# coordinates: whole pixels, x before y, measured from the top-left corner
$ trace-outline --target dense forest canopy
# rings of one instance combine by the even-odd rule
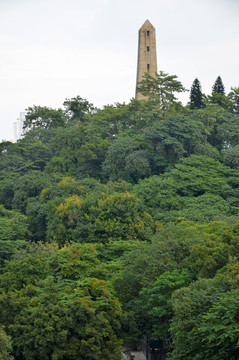
[[[171,75],[161,72],[154,77],[146,74],[138,89],[147,99],[139,101],[133,98],[129,103],[108,105],[100,109],[79,96],[65,100],[62,108],[54,109],[34,105],[28,108],[22,138],[16,143],[2,142],[0,146],[0,359],[33,360],[119,360],[123,348],[133,349],[147,339],[160,339],[167,351],[169,360],[219,360],[237,360],[239,355],[239,174],[239,88],[234,88],[226,95],[221,76],[216,79],[210,95],[203,94],[199,80],[195,78],[190,92],[188,105],[184,106],[177,100],[177,94],[186,90],[175,75]]]

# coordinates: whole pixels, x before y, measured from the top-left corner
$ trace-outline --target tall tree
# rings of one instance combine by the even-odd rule
[[[201,85],[198,79],[196,78],[193,83],[191,88],[190,95],[190,108],[193,109],[199,109],[204,107],[203,98],[201,89]]]
[[[33,105],[33,107],[28,107],[26,110],[27,112],[23,127],[24,130],[28,130],[32,128],[37,128],[39,127],[45,129],[49,129],[59,127],[64,127],[65,125],[65,121],[66,121],[63,110],[59,108],[60,109],[52,109],[45,106],[44,107],[38,106]]]
[[[63,104],[65,107],[65,111],[66,115],[68,118],[68,120],[77,120],[83,123],[85,122],[87,115],[94,113],[96,109],[95,109],[94,105],[89,102],[85,99],[81,98],[80,96],[76,96],[76,97],[70,99],[66,99]]]
[[[212,88],[212,93],[217,93],[223,95],[225,95],[225,90],[222,80],[220,76],[218,76]]]
[[[229,96],[226,96],[225,93],[225,89],[222,80],[220,76],[218,76],[212,88],[212,92],[211,96],[208,96],[209,103],[217,104],[228,111],[232,112],[233,110],[233,105],[232,101]]]
[[[10,257],[20,249],[26,247],[27,244],[26,240],[29,234],[27,224],[27,220],[25,216],[13,211],[6,210],[1,204],[0,207],[0,266],[1,267],[7,259],[8,261]],[[1,360],[1,351],[0,353],[0,360]]]
[[[232,102],[232,109],[233,113],[238,114],[239,114],[239,87],[235,87],[233,88],[232,86],[231,91],[228,95],[228,97]]]
[[[0,329],[0,359],[3,360],[13,360],[13,358],[10,354],[12,349],[11,340],[10,336],[7,335],[5,331],[3,326],[1,324]]]
[[[53,244],[43,245],[44,244],[30,246],[13,260],[8,262],[8,270],[0,275],[1,286],[0,299],[0,313],[1,321],[11,335],[16,359],[35,360],[39,359],[46,360],[50,359],[93,360],[119,360],[121,351],[120,328],[121,306],[114,294],[110,283],[102,278],[104,271],[94,248],[89,245],[66,247],[59,249]],[[2,357],[2,348],[8,340],[2,333],[0,323],[0,360],[13,360],[9,357]],[[6,304],[11,296],[11,301]]]
[[[177,80],[177,75],[170,75],[160,70],[160,74],[156,73],[154,77],[145,72],[145,74],[142,80],[137,88],[137,92],[138,92],[150,99],[154,99],[160,104],[163,111],[165,112],[170,106],[176,102],[175,93],[180,93],[186,91],[181,82]]]

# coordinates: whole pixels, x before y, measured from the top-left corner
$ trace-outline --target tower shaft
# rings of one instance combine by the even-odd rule
[[[156,38],[155,29],[151,23],[147,19],[146,21],[139,30],[138,43],[138,60],[137,69],[136,92],[136,99],[140,100],[146,97],[141,94],[137,92],[137,86],[142,79],[145,73],[149,73],[153,77],[157,71],[157,67],[156,44]]]

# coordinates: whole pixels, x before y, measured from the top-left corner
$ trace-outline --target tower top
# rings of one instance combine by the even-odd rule
[[[150,28],[155,29],[153,25],[151,24],[149,20],[146,20],[142,26],[141,26],[140,30],[143,29],[141,30],[148,28]]]

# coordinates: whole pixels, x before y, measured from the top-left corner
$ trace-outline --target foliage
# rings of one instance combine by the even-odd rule
[[[182,200],[179,195],[176,194],[176,190],[178,185],[174,179],[168,177],[167,179],[161,176],[154,175],[142,180],[137,184],[133,188],[132,192],[136,193],[139,198],[144,202],[148,210],[151,214],[155,214],[155,209],[162,209],[162,211],[167,211],[171,209],[180,207],[180,203],[182,203]]]
[[[151,99],[155,99],[160,106],[163,112],[167,111],[170,107],[176,100],[175,93],[180,93],[186,91],[182,84],[177,79],[177,75],[170,75],[160,70],[160,74],[156,73],[155,76],[152,76],[147,73],[143,76],[143,80],[138,84],[137,88],[137,92]]]
[[[112,195],[101,194],[98,199],[89,197],[84,200],[75,195],[66,198],[57,205],[53,205],[52,213],[48,225],[48,234],[49,238],[54,240],[63,245],[66,241],[85,242],[100,242],[107,243],[112,240],[124,240],[135,239],[148,240],[154,228],[154,223],[150,215],[144,211],[140,200],[136,196],[126,192],[125,194],[115,193]]]
[[[237,176],[230,168],[213,159],[206,156],[200,155],[202,156],[191,155],[190,157],[183,159],[177,164],[176,164],[174,169],[172,169],[164,174],[164,178],[172,178],[178,183],[177,189],[177,193],[184,196],[198,196],[202,195],[207,192],[217,194],[223,196],[228,192],[230,192],[231,187],[230,182],[230,176],[233,177],[233,175]]]
[[[203,97],[201,89],[201,85],[198,79],[196,78],[193,83],[191,88],[190,95],[190,108],[193,109],[199,109],[204,107]]]
[[[209,221],[224,220],[228,217],[238,214],[238,209],[232,206],[224,199],[221,196],[208,193],[195,197],[182,197],[180,206],[176,206],[173,208],[174,203],[171,208],[168,212],[164,212],[160,209],[157,214],[157,217],[160,218],[163,223],[167,223],[169,221],[175,221],[179,218],[181,218],[201,223],[206,223]]]
[[[221,359],[238,359],[239,354],[238,345],[238,334],[239,330],[238,315],[238,303],[239,299],[238,294],[238,289],[236,289],[226,293],[214,303],[210,309],[202,318],[202,322],[199,328],[199,333],[205,345],[205,355],[204,359],[217,359],[219,355]]]
[[[185,90],[176,77],[161,72],[153,77],[146,74],[138,89],[145,96],[144,100],[132,99],[129,104],[117,103],[98,109],[80,96],[64,101],[65,110],[34,106],[28,109],[26,127],[27,131],[17,143],[4,142],[0,144],[0,281],[0,344],[0,358],[4,349],[6,359],[11,360],[11,338],[13,356],[18,360],[49,359],[119,359],[123,345],[136,347],[146,336],[158,337],[166,343],[171,359],[220,360],[238,359],[239,219],[239,185],[238,166],[239,120],[237,115],[238,89],[233,87],[228,96],[217,86],[210,97],[202,96],[199,81],[190,91],[199,91],[201,106],[184,106],[176,100],[176,94]]]
[[[239,87],[233,87],[232,86],[231,91],[228,95],[228,98],[231,100],[233,105],[232,104],[232,109],[233,113],[238,114],[239,114]]]
[[[167,271],[171,272],[175,269],[181,269],[182,261],[189,255],[191,247],[196,243],[200,243],[204,241],[204,237],[200,228],[196,227],[194,223],[186,223],[182,222],[175,225],[169,223],[164,227],[158,223],[158,230],[152,239],[150,243],[139,243],[130,251],[125,253],[122,258],[124,269],[117,277],[116,282],[116,286],[119,298],[124,302],[129,302],[136,298],[143,287],[149,288],[158,277]]]
[[[68,121],[72,121],[77,120],[80,122],[84,123],[88,115],[92,114],[95,110],[94,106],[85,99],[82,99],[79,95],[75,97],[70,99],[66,99],[63,104],[64,105],[66,110],[65,110]]]
[[[102,139],[108,138],[112,139],[116,137],[116,135],[132,126],[135,126],[135,121],[130,120],[130,114],[129,105],[117,103],[118,104],[104,106],[103,109],[98,109],[89,120],[87,129],[89,136],[95,134],[101,135]]]
[[[12,350],[11,340],[10,336],[7,335],[4,329],[4,327],[0,326],[0,359],[3,360],[13,360],[13,358],[10,354]]]
[[[238,145],[239,141],[239,118],[238,116],[234,116],[227,119],[220,124],[218,126],[216,130],[217,131],[216,138],[217,143],[220,147],[222,150],[227,149],[232,147]]]
[[[209,103],[216,104],[225,109],[231,112],[232,112],[233,106],[232,102],[229,97],[228,97],[217,92],[213,92],[212,95],[208,96]]]
[[[204,127],[205,141],[206,144],[208,140],[209,141],[211,145],[215,146],[221,150],[222,146],[222,145],[219,140],[218,142],[217,134],[218,128],[222,123],[224,126],[231,117],[231,114],[219,105],[217,104],[212,103],[208,103],[206,107],[204,109],[200,109],[194,112],[194,116],[196,121],[198,121],[203,124]]]
[[[183,288],[175,292],[172,299],[173,301],[173,306],[174,314],[171,326],[171,330],[173,337],[173,344],[174,346],[171,358],[177,360],[188,358],[201,360],[205,358],[205,348],[204,344],[198,330],[200,328],[203,316],[215,302],[219,298],[230,288],[229,284],[222,278],[218,278],[214,279],[201,279],[192,284],[187,288]],[[206,357],[209,360],[211,357]]]
[[[17,175],[23,175],[30,171],[34,170],[43,171],[46,165],[50,158],[49,149],[44,145],[40,142],[25,143],[24,141],[21,141],[13,145],[12,143],[5,146],[4,151],[0,155],[0,179],[4,179],[6,177],[13,177]]]
[[[218,76],[212,88],[212,93],[216,93],[218,94],[225,95],[225,91],[224,86],[222,80],[220,76]]]
[[[12,211],[7,210],[0,204],[0,267],[3,265],[4,261],[8,259],[15,253],[20,249],[26,247],[27,243],[27,239],[29,235],[28,230],[27,222],[27,218],[23,215],[19,213]]]
[[[46,107],[37,106],[33,105],[33,107],[28,107],[26,110],[26,120],[24,121],[23,128],[24,130],[33,128],[37,127],[35,128],[41,127],[39,128],[49,129],[59,127],[64,127],[66,119],[65,120],[64,114],[62,109],[57,109],[57,110]]]
[[[130,137],[122,137],[124,138],[119,138],[113,141],[107,152],[105,160],[102,166],[102,170],[103,176],[109,178],[109,180],[115,181],[118,179],[122,179],[128,181],[132,181],[132,179],[138,179],[142,177],[146,176],[150,174],[150,164],[147,158],[147,153],[143,150],[141,150],[141,146],[140,141],[137,141],[137,139],[133,139]]]
[[[119,359],[121,343],[116,336],[117,326],[120,327],[116,320],[120,311],[118,304],[114,300],[105,285],[104,281],[93,278],[85,281],[74,287],[64,282],[57,286],[50,277],[45,280],[41,283],[35,296],[30,302],[28,307],[22,310],[16,320],[15,324],[11,326],[11,330],[15,338],[15,345],[17,348],[17,354],[24,354],[25,359],[39,359],[39,354],[42,359],[62,359],[70,356],[71,359],[85,359],[87,354],[87,359]]]
[[[192,281],[192,274],[186,270],[178,271],[180,270],[176,269],[172,271],[167,271],[160,275],[153,284],[151,288],[144,288],[140,293],[140,300],[142,304],[141,306],[146,313],[147,318],[146,322],[145,327],[152,335],[151,336],[162,339],[165,342],[169,341],[170,335],[169,331],[170,323],[173,313],[171,298],[172,293],[177,289],[187,285]]]
[[[46,172],[51,173],[58,173],[77,176],[82,178],[94,175],[95,177],[99,176],[101,169],[101,165],[104,159],[104,157],[109,145],[109,139],[102,139],[97,135],[87,134],[86,131],[85,126],[81,125],[68,129],[66,132],[58,134],[51,142],[51,147],[53,155],[46,168]]]
[[[129,108],[130,114],[129,112],[130,124],[131,128],[133,128],[135,132],[144,130],[149,126],[150,126],[155,122],[163,119],[164,117],[160,104],[158,104],[157,100],[151,98],[147,100],[141,100],[131,99],[131,101],[129,104]]]
[[[119,336],[121,307],[108,285],[102,278],[95,278],[96,273],[101,276],[99,265],[94,248],[90,246],[80,246],[65,247],[59,250],[51,246],[41,246],[22,254],[20,258],[10,262],[1,278],[1,285],[12,299],[9,305],[12,310],[18,305],[19,309],[13,323],[8,325],[13,338],[13,346],[18,357],[24,356],[25,359],[39,359],[39,353],[41,358],[46,359],[50,358],[61,359],[69,356],[73,359],[84,359],[87,352],[87,359],[119,359],[121,344]],[[11,279],[16,273],[16,267],[22,269],[12,283]],[[0,300],[2,306],[6,300],[3,293]],[[0,310],[4,313],[4,308],[0,305]]]
[[[218,355],[222,359],[238,359],[238,261],[234,259],[212,279],[201,279],[189,285],[189,287],[177,290],[173,296],[173,302],[174,314],[171,327],[174,340],[174,349],[172,353],[172,359],[194,358],[199,360],[206,359],[218,359]]]
[[[151,159],[155,173],[162,172],[167,166],[170,167],[182,157],[186,157],[193,153],[195,148],[203,138],[203,129],[200,123],[198,123],[191,119],[185,116],[173,116],[163,121],[157,122],[146,130],[143,137],[147,145],[148,150],[151,155]]]
[[[232,148],[225,149],[224,154],[223,152],[224,158],[224,160],[225,164],[231,166],[233,168],[238,169],[239,167],[239,145],[237,145]]]
[[[236,234],[236,225],[232,227],[218,222],[202,225],[198,225],[192,222],[186,222],[181,220],[176,224],[168,224],[164,227],[159,227],[158,231],[152,240],[149,244],[140,243],[122,256],[123,268],[119,274],[115,279],[115,285],[120,299],[123,303],[124,309],[131,318],[135,325],[130,331],[132,339],[140,341],[145,334],[159,337],[170,344],[171,330],[169,333],[169,325],[175,313],[171,306],[171,297],[178,288],[188,285],[194,280],[201,277],[211,278],[226,265],[234,254],[238,252],[238,233]]]

